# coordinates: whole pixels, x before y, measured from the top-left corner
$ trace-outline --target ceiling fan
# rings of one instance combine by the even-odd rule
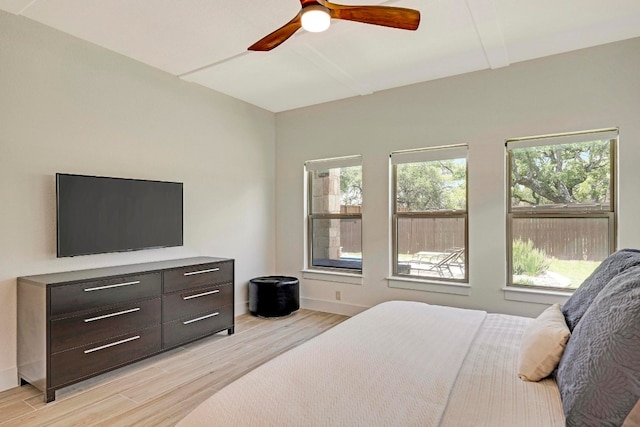
[[[320,32],[325,30],[329,27],[331,19],[347,20],[407,30],[417,30],[420,20],[420,12],[414,9],[386,6],[350,6],[337,4],[324,0],[300,0],[301,10],[292,20],[252,45],[247,49],[254,51],[268,51],[280,45],[295,33],[301,27],[312,32]]]

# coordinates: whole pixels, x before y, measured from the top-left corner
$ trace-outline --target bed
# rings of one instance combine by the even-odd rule
[[[592,283],[606,281],[605,286],[591,286],[586,282],[562,309],[557,305],[550,307],[536,319],[406,301],[385,302],[349,319],[321,335],[270,361],[221,390],[200,405],[179,423],[179,427],[212,425],[229,426],[518,426],[638,425],[638,398],[640,394],[640,326],[640,252],[633,252],[638,262],[626,270],[600,271],[612,267],[606,263],[594,273]],[[544,359],[545,371],[535,378],[526,371],[526,359],[530,356]],[[553,347],[553,360],[542,350]],[[603,313],[616,318],[611,326]],[[612,378],[618,390],[608,388]],[[601,352],[602,343],[594,344],[594,336],[605,344]],[[623,341],[622,347],[614,342]]]

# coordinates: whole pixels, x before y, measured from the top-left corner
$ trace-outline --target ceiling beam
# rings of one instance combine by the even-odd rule
[[[465,0],[475,25],[476,30],[486,58],[490,68],[494,69],[508,66],[510,63],[507,50],[501,28],[495,5],[494,0]]]
[[[20,10],[15,14],[19,15],[23,15],[25,11],[35,4],[38,0],[32,0],[27,4]]]
[[[373,93],[371,89],[367,87],[360,81],[349,74],[342,68],[308,43],[303,44],[295,47],[295,52],[299,54],[320,70],[327,74],[338,82],[351,89],[354,93],[354,95],[369,95]]]

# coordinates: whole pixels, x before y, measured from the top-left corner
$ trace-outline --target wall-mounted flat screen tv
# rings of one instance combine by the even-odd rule
[[[129,251],[153,248],[179,246],[183,245],[183,183],[91,176],[57,173],[56,177],[57,239],[57,257],[65,257],[112,252]]]

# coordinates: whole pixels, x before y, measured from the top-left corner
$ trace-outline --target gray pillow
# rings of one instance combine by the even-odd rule
[[[601,290],[616,276],[629,268],[636,266],[640,266],[640,250],[630,249],[622,249],[607,257],[581,285],[563,306],[562,311],[566,319],[567,325],[572,332],[591,304]]]
[[[633,267],[618,275],[605,286],[594,300],[575,329],[569,340],[559,365],[556,378],[560,391],[567,426],[620,426],[631,411],[640,397],[640,267]]]

